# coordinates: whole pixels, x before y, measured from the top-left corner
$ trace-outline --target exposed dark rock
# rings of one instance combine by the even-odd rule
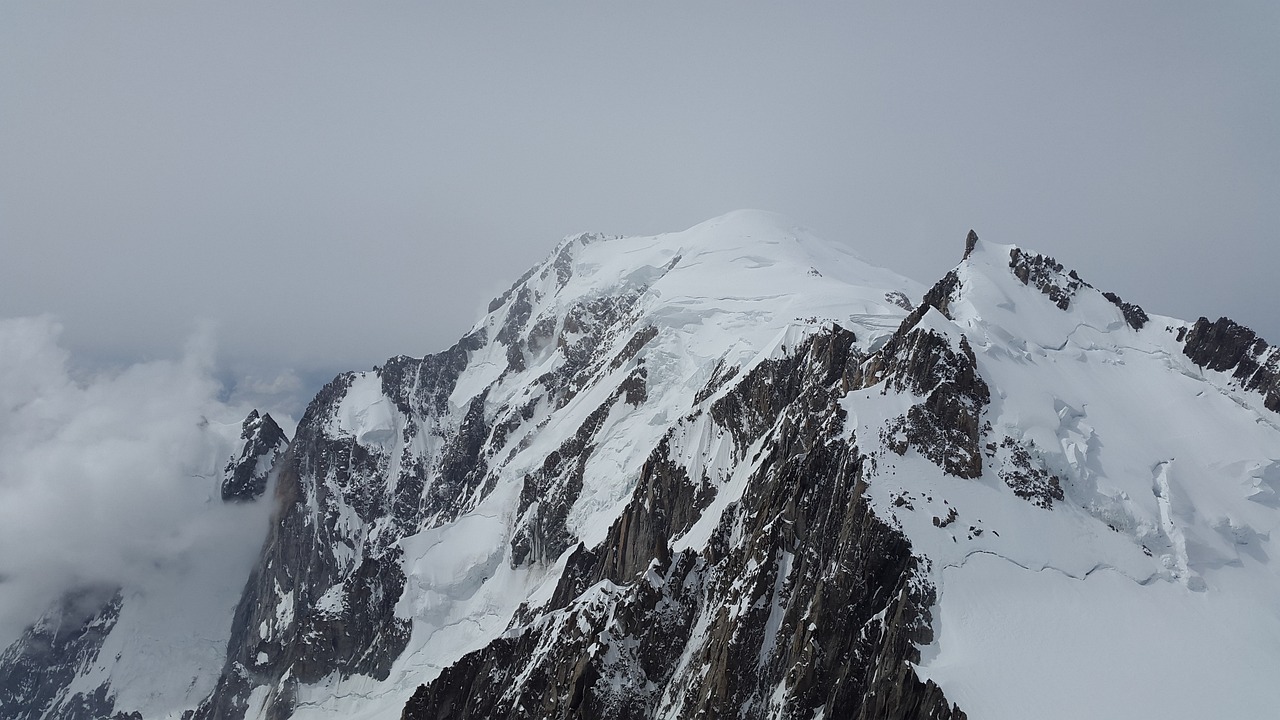
[[[598,242],[607,238],[603,235],[598,233],[583,233],[566,240],[560,244],[551,261],[543,265],[539,277],[545,281],[554,273],[556,277],[556,290],[563,289],[573,275],[573,268],[574,256],[578,248]]]
[[[527,346],[530,353],[537,353],[549,345],[554,338],[558,320],[554,315],[548,314],[538,319],[531,330],[527,342]]]
[[[948,514],[944,517],[935,516],[933,520],[934,527],[943,528],[950,526],[958,517],[958,511],[953,507],[949,509]]]
[[[81,669],[96,663],[104,641],[117,622],[123,601],[117,588],[91,587],[68,592],[17,640],[0,655],[0,716],[8,720],[93,720],[110,717],[114,710],[114,694],[106,684],[88,694],[78,693],[68,695],[68,687]]]
[[[973,252],[976,248],[979,238],[975,231],[972,228],[968,233],[966,239],[965,252],[964,250],[963,259],[967,259]]]
[[[402,718],[605,718],[623,720],[644,720],[653,716],[655,690],[674,674],[674,662],[689,637],[698,607],[699,561],[693,552],[685,552],[674,563],[653,568],[656,582],[639,582],[621,589],[605,585],[579,601],[512,636],[500,638],[481,650],[463,657],[429,685],[420,687],[407,704]],[[609,682],[620,677],[624,682]]]
[[[624,380],[620,387],[626,403],[633,406],[640,406],[648,399],[647,372],[646,366],[640,365]]]
[[[314,682],[334,672],[347,676],[356,672],[383,677],[408,640],[408,624],[391,613],[405,581],[398,563],[397,533],[387,532],[375,542],[356,543],[360,539],[348,537],[339,522],[343,506],[368,523],[394,514],[396,495],[388,492],[386,459],[349,437],[330,437],[325,430],[355,376],[340,375],[320,392],[304,414],[293,442],[280,460],[275,499],[278,508],[258,563],[249,579],[235,613],[225,666],[214,691],[193,714],[197,720],[243,717],[249,693],[257,685],[270,685],[269,715],[284,718],[292,712],[296,682]],[[342,560],[338,548],[355,551],[353,560]],[[329,606],[318,606],[322,594],[333,592]]]
[[[621,389],[591,413],[575,434],[547,456],[541,468],[525,477],[517,511],[520,517],[511,541],[511,564],[516,567],[527,561],[553,562],[574,542],[565,526],[568,513],[581,492],[585,466],[594,448],[592,442],[615,403],[626,392]]]
[[[547,302],[573,278],[573,246],[587,235],[564,244],[552,261],[534,269],[490,307],[494,341],[507,357],[503,383],[535,362],[548,368],[511,407],[491,407],[486,391],[461,401],[453,395],[473,353],[489,340],[478,330],[445,352],[420,359],[394,357],[378,370],[383,392],[399,411],[392,434],[346,436],[333,419],[355,376],[340,375],[312,402],[279,466],[275,517],[260,559],[237,608],[223,676],[192,720],[243,717],[250,697],[265,697],[267,717],[283,719],[293,712],[300,685],[358,673],[384,679],[409,640],[410,623],[393,612],[405,586],[399,540],[472,509],[493,487],[497,471],[538,432],[528,426],[606,379],[621,385],[523,482],[507,560],[513,564],[553,562],[573,549],[548,605],[520,609],[505,636],[457,662],[416,695],[406,714],[426,717],[651,717],[666,695],[688,700],[683,715],[765,717],[776,687],[786,686],[785,717],[807,717],[824,707],[828,717],[964,717],[912,671],[916,643],[927,642],[931,593],[903,536],[878,521],[863,497],[863,457],[845,434],[840,395],[862,381],[865,359],[853,346],[854,334],[835,326],[742,377],[737,367],[719,366],[695,405],[718,394],[716,402],[679,422],[710,424],[738,463],[759,443],[746,496],[723,509],[706,552],[672,551],[670,542],[693,527],[714,500],[720,481],[673,457],[671,434],[648,457],[627,507],[600,544],[588,549],[567,528],[568,513],[582,492],[584,470],[611,412],[648,401],[649,386],[643,349],[659,332],[638,322],[639,300],[659,268],[647,268],[614,294]],[[928,417],[940,423],[964,414],[951,406],[977,397],[979,380],[937,348],[926,358],[955,367],[888,372],[925,378],[935,402]],[[945,309],[959,284],[954,274],[917,310]],[[898,342],[906,366],[917,338]],[[560,316],[534,313],[540,306],[561,308]],[[729,608],[750,608],[733,618]]]
[[[731,382],[737,376],[741,369],[738,365],[727,365],[720,359],[712,371],[711,378],[704,387],[695,394],[694,405],[699,405]]]
[[[1042,462],[1034,461],[1029,449],[1006,435],[1000,444],[1002,460],[999,476],[1018,496],[1042,508],[1051,509],[1054,501],[1062,501],[1064,497],[1060,479],[1045,468]]]
[[[1078,276],[1075,270],[1066,271],[1064,267],[1051,257],[1027,253],[1015,247],[1011,252],[1010,267],[1013,272],[1024,284],[1037,288],[1062,310],[1069,309],[1071,300],[1079,289],[1086,287],[1092,287]]]
[[[656,326],[647,325],[635,333],[610,364],[611,369],[617,369],[636,355],[643,346],[657,336],[658,330]]]
[[[464,497],[481,484],[488,470],[488,464],[481,453],[491,432],[485,420],[485,406],[488,394],[487,390],[471,400],[466,413],[456,431],[450,435],[440,458],[435,480],[427,491],[424,503],[424,513],[428,516],[437,517],[443,520],[452,520],[467,509],[458,499]]]
[[[541,611],[547,612],[566,607],[590,587],[600,580],[604,565],[601,561],[600,553],[587,548],[582,542],[568,558],[565,569],[561,576],[551,599]],[[513,628],[529,624],[537,615],[526,608],[526,613],[513,621]]]
[[[953,270],[948,273],[926,293],[920,306],[912,313],[917,322],[930,307],[935,309],[950,320],[949,304],[954,298],[960,286],[959,274]]]
[[[495,422],[488,446],[491,452],[496,453],[506,446],[508,437],[525,423],[533,418],[540,399],[535,398],[530,400],[523,405],[516,408],[507,408],[499,410],[499,419]]]
[[[221,496],[224,501],[248,501],[257,499],[265,490],[270,469],[276,458],[288,444],[288,439],[270,414],[259,415],[256,409],[247,416],[242,425],[242,448],[239,458],[233,458],[224,469],[224,477],[221,487]]]
[[[669,435],[651,453],[644,466],[632,499],[620,520],[612,526],[610,533],[602,548],[604,553],[596,580],[607,578],[616,582],[628,580],[655,559],[665,565],[670,559],[668,545],[669,539],[685,531],[700,517],[702,512],[715,496],[715,491],[708,483],[691,481],[684,467],[670,460]]]
[[[557,317],[549,313],[535,317],[535,308],[571,281],[576,249],[600,238],[586,234],[564,242],[550,261],[532,269],[490,306],[492,335],[480,328],[445,352],[421,358],[395,357],[377,370],[383,393],[397,408],[394,438],[343,435],[331,420],[356,376],[340,375],[310,404],[288,453],[279,462],[278,509],[257,569],[250,579],[237,612],[226,664],[217,688],[197,712],[197,718],[239,717],[252,688],[269,685],[268,714],[283,717],[292,711],[295,684],[314,681],[322,673],[383,675],[407,640],[407,622],[396,619],[392,610],[405,581],[396,558],[399,539],[457,517],[483,500],[496,484],[493,468],[519,450],[508,440],[538,413],[563,408],[584,388],[606,376],[609,360],[630,361],[657,333],[656,328],[635,326],[637,301],[647,287],[637,282],[614,294],[580,299]],[[583,468],[600,425],[618,399],[637,405],[648,398],[647,370],[637,362],[614,395],[527,483],[521,504],[521,524],[513,530],[513,558],[553,559],[576,540],[564,529],[566,516],[581,489]],[[532,395],[517,408],[491,408],[483,391],[456,409],[453,395],[472,354],[491,341],[503,347],[507,375],[549,358],[551,368],[531,386]],[[633,334],[615,359],[608,356],[623,333]]]
[[[530,288],[526,286],[521,288],[515,299],[510,305],[506,319],[496,335],[495,340],[504,345],[507,349],[508,370],[512,372],[519,372],[525,370],[525,364],[522,345],[523,332],[531,317],[533,307],[530,301],[532,294]]]
[[[914,310],[915,306],[907,296],[907,295],[900,291],[893,291],[885,294],[885,300],[909,312]]]
[[[1252,330],[1224,317],[1212,323],[1202,316],[1185,335],[1180,334],[1179,339],[1184,342],[1184,354],[1199,366],[1222,372],[1229,372],[1242,388],[1259,392],[1264,396],[1264,407],[1280,413],[1280,351],[1255,334]]]
[[[731,432],[738,447],[746,448],[771,427],[782,410],[800,398],[807,371],[810,381],[825,385],[838,383],[843,387],[848,386],[848,377],[862,359],[854,346],[855,334],[841,327],[834,327],[807,340],[790,354],[760,363],[751,373],[736,384],[733,390],[714,402],[711,408],[711,415],[718,425]],[[717,372],[712,375],[711,385],[722,385],[737,372]]]
[[[249,691],[256,685],[270,685],[269,708],[273,717],[287,717],[293,710],[293,689],[297,682],[315,682],[336,671],[344,675],[360,673],[383,678],[409,638],[409,622],[395,617],[393,610],[403,588],[404,577],[398,562],[400,548],[390,545],[373,554],[374,544],[352,566],[341,563],[334,555],[334,548],[347,542],[335,532],[333,517],[321,525],[310,522],[305,497],[309,494],[319,495],[321,506],[329,506],[324,484],[313,486],[304,479],[316,470],[307,464],[316,459],[328,465],[322,476],[351,457],[334,452],[334,447],[308,451],[315,439],[300,434],[284,459],[277,487],[277,500],[284,510],[271,528],[260,563],[251,576],[236,611],[228,648],[228,663],[213,693],[195,713],[195,719],[243,718]],[[333,602],[323,606],[317,601],[327,592],[332,592]]]
[[[558,340],[559,347],[565,359],[564,364],[545,384],[552,393],[559,396],[558,406],[563,407],[571,400],[603,363],[603,354],[620,328],[629,325],[638,294],[626,293],[618,296],[589,298],[572,306],[563,319],[563,333]],[[633,355],[651,338],[644,338],[649,333],[642,329],[628,342],[628,347],[635,343]],[[617,360],[619,366],[628,359],[625,348]]]
[[[352,437],[328,434],[332,418],[356,376],[345,372],[324,387],[304,412],[295,439],[281,459],[275,502],[278,508],[258,565],[248,581],[237,610],[228,647],[228,661],[214,691],[194,714],[194,718],[243,718],[249,693],[257,686],[270,685],[269,716],[286,717],[292,712],[296,682],[313,682],[334,672],[343,676],[359,673],[383,678],[409,638],[409,623],[394,616],[393,609],[404,587],[397,540],[420,529],[429,516],[463,512],[450,493],[468,492],[484,481],[485,463],[479,450],[490,431],[483,413],[484,396],[473,399],[457,428],[444,430],[437,420],[450,412],[449,399],[473,352],[487,342],[485,330],[477,330],[444,352],[420,358],[394,357],[377,370],[383,392],[407,419],[403,439],[406,444],[422,430],[444,439],[439,468],[426,468],[423,459],[404,453],[398,476],[390,477],[391,456]],[[353,512],[365,526],[352,530],[341,521],[345,512]],[[517,303],[507,321],[518,326],[523,305]],[[384,532],[364,534],[381,524]]]
[[[329,674],[333,668],[340,668],[348,674],[358,673],[381,679],[387,678],[391,663],[400,654],[409,638],[411,621],[395,617],[394,608],[403,591],[405,577],[400,569],[401,549],[396,547],[375,558],[368,558],[343,580],[343,607],[336,609],[314,609],[301,618],[293,666],[294,676],[302,682],[315,682]]]
[[[1103,296],[1120,309],[1125,319],[1127,324],[1135,330],[1141,330],[1150,319],[1149,317],[1141,307],[1135,304],[1124,302],[1117,294],[1110,292],[1104,292]]]
[[[378,370],[382,383],[383,393],[394,402],[397,408],[406,415],[415,414],[434,417],[444,416],[449,410],[449,398],[455,389],[457,380],[466,367],[471,353],[481,348],[486,341],[486,331],[480,329],[464,337],[457,343],[443,352],[419,358],[400,356],[390,359]]]
[[[532,278],[538,271],[540,266],[536,265],[524,273],[513,285],[500,296],[491,300],[486,311],[492,313],[499,309],[510,300],[510,298]]]
[[[985,428],[981,415],[990,401],[990,390],[977,371],[976,359],[966,337],[960,335],[958,351],[949,336],[910,324],[912,317],[908,317],[882,350],[865,365],[859,378],[864,388],[884,382],[886,391],[909,392],[926,398],[923,403],[912,406],[906,414],[886,429],[885,440],[890,449],[902,455],[912,446],[946,473],[965,478],[976,478],[982,474],[981,438]],[[926,311],[931,305],[921,305]]]

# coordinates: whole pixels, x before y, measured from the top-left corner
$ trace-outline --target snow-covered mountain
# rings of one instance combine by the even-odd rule
[[[166,662],[156,658],[31,651],[31,647],[114,647],[110,612],[122,599],[106,589],[56,610],[76,631],[68,641],[44,619],[0,660],[0,706],[33,718],[119,716],[219,718],[747,717],[751,718],[1263,717],[1280,704],[1280,574],[1271,560],[1280,503],[1280,352],[1230,320],[1187,322],[1157,316],[1093,287],[1049,257],[968,237],[960,264],[930,289],[869,264],[775,215],[744,210],[678,233],[642,238],[572,236],[521,278],[455,346],[434,356],[393,358],[372,372],[342,374],[319,392],[288,443],[267,416],[247,418],[223,496],[272,506],[269,533],[228,627],[222,667],[182,668],[209,683],[165,703],[136,701],[144,688],[89,682],[119,663]],[[66,669],[40,677],[97,698],[91,711],[69,703],[15,706],[13,686],[55,655]]]

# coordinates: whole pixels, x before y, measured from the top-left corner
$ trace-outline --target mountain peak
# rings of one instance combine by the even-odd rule
[[[772,237],[803,234],[811,234],[801,224],[782,214],[770,211],[754,209],[738,209],[696,224],[683,233],[694,235],[712,234],[720,236],[759,237]]]
[[[781,330],[799,320],[836,321],[868,339],[888,331],[902,313],[902,298],[919,297],[924,288],[906,278],[866,263],[844,245],[819,238],[782,214],[756,210],[738,210],[706,221],[682,231],[634,237],[582,235],[568,237],[553,253],[492,303],[476,331],[484,330],[505,344],[524,337],[522,351],[512,350],[507,365],[516,369],[534,361],[566,329],[574,336],[584,307],[599,305],[603,298],[624,298],[617,320],[626,314],[632,321],[689,334],[710,320],[729,332],[714,342],[714,359],[733,345],[759,349]],[[856,330],[864,319],[873,319],[873,327]],[[697,331],[701,340],[712,333]],[[587,314],[599,315],[599,306]],[[529,332],[540,338],[527,340]]]
[[[224,468],[221,492],[223,501],[249,501],[257,499],[265,490],[269,471],[276,458],[288,446],[288,438],[269,413],[259,414],[258,409],[253,409],[242,423],[241,450],[238,458],[233,456]]]

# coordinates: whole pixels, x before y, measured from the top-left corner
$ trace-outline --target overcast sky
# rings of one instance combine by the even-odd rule
[[[3,3],[0,16],[0,317],[52,313],[65,326],[61,341],[82,364],[180,357],[185,337],[211,324],[225,377],[249,374],[268,391],[319,378],[345,368],[365,369],[393,354],[425,354],[448,346],[475,321],[484,305],[570,232],[637,234],[678,230],[735,208],[752,207],[783,212],[829,239],[847,242],[869,260],[929,284],[959,260],[966,231],[1052,254],[1091,281],[1155,312],[1188,318],[1229,315],[1280,342],[1275,276],[1280,257],[1280,2],[1163,2],[894,4],[871,10],[844,3],[130,3]]]

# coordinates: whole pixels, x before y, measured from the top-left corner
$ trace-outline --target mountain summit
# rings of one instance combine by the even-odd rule
[[[77,634],[50,630],[52,612],[0,659],[0,708],[18,718],[142,717],[247,718],[932,718],[1265,716],[1280,700],[1273,678],[1280,669],[1280,580],[1271,531],[1280,523],[1280,352],[1230,320],[1186,322],[1153,314],[1094,287],[1053,258],[967,236],[959,264],[929,289],[874,265],[774,214],[740,210],[681,232],[649,237],[572,236],[489,305],[486,315],[452,348],[421,358],[398,356],[370,372],[340,374],[312,400],[291,441],[244,431],[246,468],[273,452],[267,491],[236,500],[274,504],[269,535],[235,609],[221,668],[190,668],[199,699],[129,694],[107,680],[112,618],[132,602],[128,593],[103,591],[76,605]],[[31,692],[37,676],[52,690]]]

